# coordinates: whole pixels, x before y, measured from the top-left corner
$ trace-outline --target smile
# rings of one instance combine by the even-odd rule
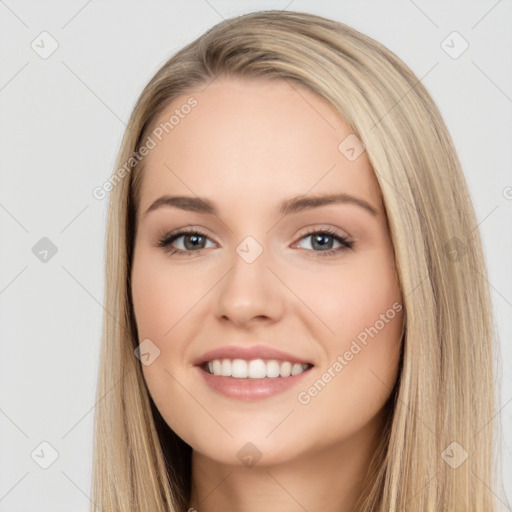
[[[240,359],[215,359],[194,367],[207,386],[217,394],[233,399],[250,402],[272,397],[298,386],[304,377],[309,374],[314,365],[306,363],[292,363],[288,361],[267,360],[257,359],[247,361]]]

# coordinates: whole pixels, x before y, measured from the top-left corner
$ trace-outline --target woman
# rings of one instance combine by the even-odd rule
[[[167,61],[142,92],[130,119],[112,178],[107,233],[105,317],[96,417],[93,503],[106,511],[320,510],[353,511],[493,511],[493,331],[485,265],[474,211],[452,142],[436,106],[419,80],[394,54],[373,40],[340,23],[309,14],[281,11],[251,13],[220,23]]]

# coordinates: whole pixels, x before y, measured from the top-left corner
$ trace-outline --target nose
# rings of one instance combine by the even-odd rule
[[[233,258],[232,267],[218,285],[217,290],[217,300],[215,301],[216,317],[223,322],[229,321],[235,325],[241,327],[260,322],[273,323],[279,320],[283,316],[285,297],[284,286],[276,276],[274,269],[269,269],[265,251],[254,261],[249,263],[236,253]]]

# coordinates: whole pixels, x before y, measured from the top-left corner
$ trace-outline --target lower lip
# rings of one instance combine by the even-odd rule
[[[296,385],[310,372],[311,368],[295,376],[258,379],[225,377],[226,376],[218,376],[208,373],[200,367],[195,366],[208,386],[216,392],[227,397],[241,400],[250,401],[258,400],[268,398],[288,390]]]

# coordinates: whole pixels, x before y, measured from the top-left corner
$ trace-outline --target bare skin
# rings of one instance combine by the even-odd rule
[[[402,324],[401,296],[395,272],[393,253],[379,186],[365,152],[353,161],[337,147],[353,131],[326,101],[304,88],[281,81],[248,81],[220,77],[205,89],[193,91],[176,99],[160,118],[164,121],[192,95],[198,103],[145,158],[132,273],[132,293],[140,343],[148,337],[160,350],[159,356],[143,370],[150,394],[168,425],[193,449],[191,507],[199,511],[289,512],[301,510],[351,512],[363,490],[363,480],[382,428],[383,409],[398,372]],[[222,396],[206,385],[193,361],[207,351],[228,345],[250,346],[263,343],[298,356],[314,364],[297,386],[268,398],[246,401]],[[352,202],[334,203],[281,215],[277,212],[282,202],[296,196],[315,197],[343,192],[367,203],[376,213]],[[216,216],[166,205],[145,213],[153,202],[165,194],[206,198],[218,208]],[[249,264],[235,249],[250,235],[263,251]],[[161,238],[179,228],[197,229],[206,236],[182,235],[165,248],[157,246]],[[261,455],[255,464],[248,467],[239,453],[251,442]],[[326,229],[335,230],[335,236],[310,235]],[[317,391],[308,391],[319,379],[326,384]],[[343,237],[354,244],[348,249],[335,237]],[[187,254],[170,253],[179,248]]]

